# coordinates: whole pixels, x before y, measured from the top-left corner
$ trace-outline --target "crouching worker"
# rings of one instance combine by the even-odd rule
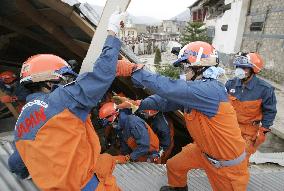
[[[142,100],[135,100],[135,101],[125,97],[118,96],[114,96],[113,99],[117,100],[118,103],[122,103],[118,106],[121,108],[134,108],[138,109],[137,113],[140,113],[143,117],[149,124],[153,131],[158,137],[160,145],[160,149],[159,153],[161,157],[161,163],[164,164],[170,156],[174,146],[174,128],[173,123],[171,119],[164,116],[163,112],[161,112],[154,110],[140,110],[139,107],[141,103]],[[143,103],[147,102],[147,97],[143,102]]]
[[[66,61],[57,56],[49,54],[42,54],[33,56],[26,61],[22,66],[20,83],[22,84],[32,92],[27,98],[27,103],[23,108],[15,126],[15,140],[16,150],[19,154],[9,158],[9,166],[17,174],[21,174],[16,167],[25,165],[34,182],[40,190],[49,191],[53,190],[68,191],[95,191],[106,190],[106,188],[97,188],[101,180],[96,174],[97,162],[101,149],[98,137],[91,122],[89,113],[93,107],[97,105],[112,83],[115,78],[118,55],[121,47],[121,43],[119,39],[115,37],[119,30],[122,14],[114,13],[110,18],[108,28],[108,36],[106,40],[101,54],[94,65],[92,72],[85,73],[77,77],[75,81],[67,84],[68,77],[76,75]],[[110,165],[107,163],[100,163],[100,165]],[[17,164],[22,161],[23,165]]]
[[[5,71],[1,73],[0,74],[0,90],[2,90],[7,95],[0,97],[0,102],[5,103],[12,103],[17,108],[18,112],[20,112],[23,105],[25,104],[27,95],[31,94],[30,93],[27,89],[22,86],[17,78],[16,74],[14,72],[10,71]]]
[[[132,161],[160,163],[159,148],[159,142],[158,138],[152,130],[147,123],[137,116],[133,115],[129,109],[118,110],[119,106],[120,105],[116,106],[114,102],[110,102],[104,104],[100,109],[99,114],[99,118],[104,121],[103,123],[105,126],[110,125],[117,131],[119,132],[120,140],[120,144],[121,148],[120,148],[122,156],[121,157],[125,159],[124,162]]]

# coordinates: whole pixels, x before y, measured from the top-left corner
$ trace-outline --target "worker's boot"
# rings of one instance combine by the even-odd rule
[[[176,187],[166,186],[162,186],[160,189],[160,191],[188,191],[188,186],[187,185],[184,187]]]

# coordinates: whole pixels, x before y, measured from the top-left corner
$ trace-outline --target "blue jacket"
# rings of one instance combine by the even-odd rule
[[[262,117],[261,122],[263,127],[268,128],[272,125],[276,115],[277,111],[276,107],[276,103],[277,103],[274,91],[274,87],[273,87],[269,84],[263,80],[259,79],[255,74],[250,81],[245,85],[243,85],[240,79],[236,78],[227,81],[225,85],[227,90],[230,95],[234,97],[242,103],[246,105],[247,105],[248,108],[250,104],[252,105],[252,107],[257,107],[255,103],[256,102],[251,103],[249,102],[253,101],[257,101],[258,99],[260,103],[260,108],[262,113]],[[246,109],[239,109],[241,110],[236,112],[244,112],[244,116],[245,115]]]
[[[145,87],[156,93],[156,95],[149,96],[147,99],[142,100],[141,104],[139,109],[143,110],[152,109],[166,112],[168,111],[183,110],[189,113],[191,109],[195,109],[209,117],[213,117],[217,112],[219,107],[219,103],[223,101],[228,101],[226,90],[222,83],[214,79],[204,79],[193,81],[175,80],[159,75],[151,73],[145,70],[139,70],[134,72],[132,76],[132,81],[136,87],[145,88]]]
[[[112,36],[108,36],[101,54],[94,65],[92,72],[88,72],[78,76],[76,80],[64,86],[60,86],[49,94],[39,93],[30,94],[27,98],[27,103],[23,108],[15,126],[15,141],[17,149],[23,161],[27,167],[33,179],[39,188],[51,189],[58,188],[63,188],[71,190],[77,190],[93,176],[95,162],[100,152],[100,146],[98,138],[93,128],[89,117],[88,116],[92,108],[98,103],[110,86],[115,78],[117,61],[121,43],[118,39]],[[15,160],[10,157],[9,164],[11,169],[15,169],[19,160]],[[86,166],[81,168],[80,163],[86,162]],[[20,175],[20,172],[13,171]],[[64,187],[68,184],[68,188]],[[68,151],[71,148],[72,152]],[[77,169],[75,173],[74,169]]]
[[[0,89],[4,90],[2,91],[9,93],[7,94],[11,96],[15,96],[19,99],[17,100],[20,101],[25,102],[26,101],[26,97],[30,94],[29,90],[28,90],[17,81],[12,85],[5,85],[0,79]]]
[[[152,123],[152,128],[154,132],[158,137],[160,142],[160,146],[162,147],[164,151],[167,150],[170,145],[171,141],[170,128],[168,123],[163,113],[162,112],[158,112],[153,118]]]
[[[121,131],[121,153],[125,155],[126,154],[130,154],[130,158],[135,161],[141,156],[147,155],[150,147],[150,138],[148,132],[148,131],[145,125],[145,121],[140,118],[137,116],[132,114],[127,110],[121,110],[119,114],[119,124]],[[134,150],[130,150],[132,149],[128,146],[127,142],[129,138],[134,138],[136,142],[137,146]]]
[[[183,110],[187,128],[191,136],[202,152],[204,152],[213,157],[220,160],[230,160],[236,158],[244,152],[245,146],[234,110],[229,101],[225,86],[220,82],[215,79],[202,79],[193,81],[175,80],[143,70],[136,70],[132,75],[132,81],[136,87],[148,89],[156,94],[149,97],[141,102],[140,109],[146,110],[151,109],[167,112],[168,111]]]

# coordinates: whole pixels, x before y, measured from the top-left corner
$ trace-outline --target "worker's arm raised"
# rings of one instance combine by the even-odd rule
[[[121,41],[114,35],[118,32],[111,29],[114,28],[120,28],[120,23],[116,21],[121,14],[111,15],[111,17],[108,24],[112,26],[108,28],[108,36],[103,47],[102,52],[99,57],[94,64],[92,72],[87,72],[80,75],[78,77],[75,81],[63,87],[63,91],[68,94],[69,99],[65,97],[65,102],[70,110],[74,113],[80,115],[81,119],[85,119],[92,107],[96,106],[99,101],[103,96],[110,86],[115,78],[116,68],[119,53],[121,46]],[[114,27],[115,24],[119,26]],[[113,20],[115,16],[115,22]]]

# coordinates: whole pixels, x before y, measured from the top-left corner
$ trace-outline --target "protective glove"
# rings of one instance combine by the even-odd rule
[[[161,147],[160,146],[159,153],[159,157],[161,158],[162,157],[164,153],[164,149]]]
[[[160,155],[157,153],[155,153],[151,155],[147,160],[147,162],[149,162],[159,164],[161,162]]]
[[[140,105],[141,101],[142,100],[136,100],[136,101],[123,97],[117,96],[113,96],[113,101],[114,99],[115,103],[120,103],[117,105],[117,109],[131,109],[133,114],[134,113],[138,110],[138,109]]]
[[[118,164],[125,164],[130,161],[130,155],[117,155],[119,156],[114,156],[115,162]]]
[[[116,10],[110,17],[109,19],[108,26],[107,30],[113,31],[115,34],[119,34],[118,33],[121,27],[124,27],[124,23],[126,19],[127,13],[125,12],[119,13],[119,10]]]
[[[267,128],[261,127],[259,127],[259,129],[256,135],[254,146],[255,149],[257,149],[261,144],[265,142],[266,136],[265,134],[268,132],[272,131],[271,130]]]
[[[120,96],[116,95],[112,97],[112,101],[113,100],[115,104],[118,104],[116,105],[123,103],[125,101],[131,100],[130,99],[123,96]]]
[[[125,60],[118,60],[116,71],[116,76],[126,77],[131,76],[133,71],[138,70],[144,67],[144,65],[142,64],[135,64]]]
[[[17,101],[17,97],[16,96],[12,96],[7,95],[0,97],[0,101],[3,103],[7,103],[16,102]]]

